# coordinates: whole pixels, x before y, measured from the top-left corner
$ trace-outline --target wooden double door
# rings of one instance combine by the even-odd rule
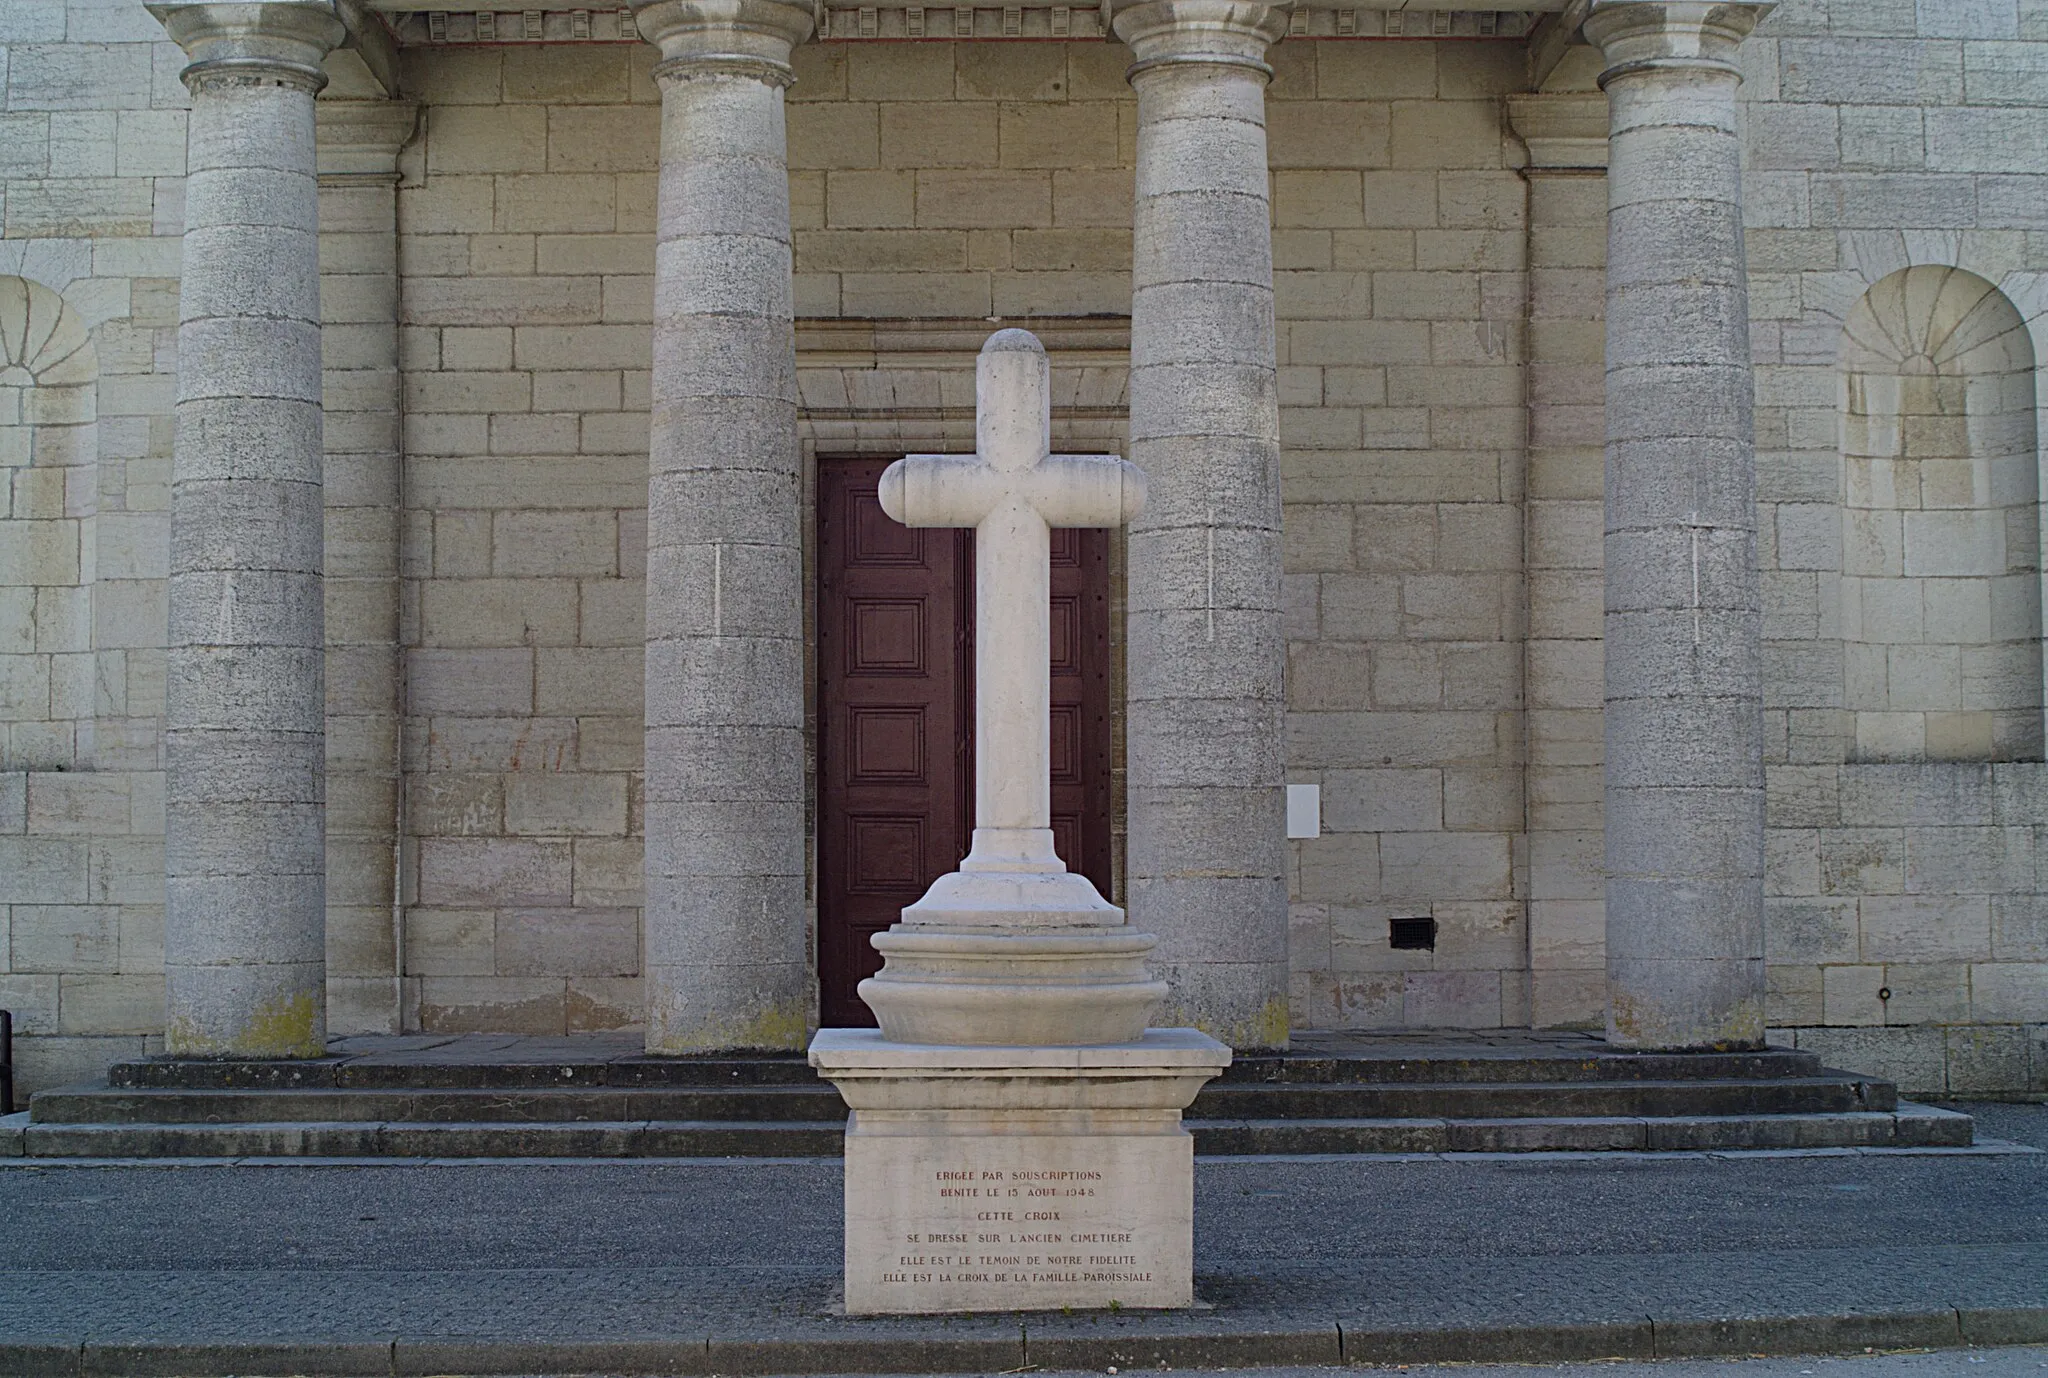
[[[869,942],[965,855],[972,825],[974,555],[970,530],[906,528],[885,515],[876,496],[886,457],[820,460],[817,490],[817,622],[819,798],[818,951],[822,1022],[831,1028],[875,1023],[854,988],[882,964]],[[1110,662],[1107,531],[1061,530],[1053,532],[1051,571],[1051,820],[1061,858],[1108,895],[1110,888]]]

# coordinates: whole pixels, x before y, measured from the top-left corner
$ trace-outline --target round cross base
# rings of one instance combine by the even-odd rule
[[[886,960],[883,972],[860,983],[859,995],[875,1013],[883,1035],[890,1042],[933,1045],[1085,1046],[1136,1042],[1168,992],[1166,983],[1147,979],[1143,961],[1157,942],[1153,936],[1113,927],[994,931],[899,924],[871,939]]]
[[[919,901],[902,909],[902,926],[1017,931],[1118,928],[1125,922],[1124,910],[1105,901],[1087,877],[1066,871],[1054,857],[1051,864],[1059,870],[971,870],[966,867],[940,877]]]

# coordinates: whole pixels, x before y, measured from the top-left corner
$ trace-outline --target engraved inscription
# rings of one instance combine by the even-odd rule
[[[1087,1207],[1116,1192],[1116,1185],[1104,1171],[1081,1168],[1014,1169],[966,1166],[931,1169],[921,1186],[929,1218],[961,1226],[902,1232],[899,1252],[878,1279],[883,1285],[958,1284],[1151,1284],[1154,1280],[1154,1262],[1147,1258],[1132,1229],[1107,1228],[1089,1219]]]
[[[1106,1135],[1018,1133],[918,1135],[881,1132],[897,1125],[857,1111],[846,1138],[847,1302],[850,1312],[870,1314],[1112,1307],[1185,1307],[1192,1299],[1192,1141],[1184,1131]]]

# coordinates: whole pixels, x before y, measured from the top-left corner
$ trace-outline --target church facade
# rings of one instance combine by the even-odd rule
[[[1055,451],[1122,454],[1146,470],[1151,499],[1131,530],[1054,533],[1052,797],[1060,854],[1150,934],[1179,1021],[1249,1049],[1325,1028],[1601,1028],[1626,1047],[1801,1045],[1924,1094],[2048,1091],[2048,752],[2044,752],[2042,407],[2048,344],[2048,5],[2038,0],[1497,0],[1498,5],[1170,0],[948,8],[779,0],[647,0],[612,9],[452,12],[424,0],[0,1],[0,990],[26,1088],[80,1079],[142,1052],[310,1056],[335,1034],[643,1030],[653,1051],[801,1047],[815,1026],[868,1022],[853,986],[878,963],[865,941],[961,856],[971,816],[972,541],[887,520],[875,486],[897,456],[972,451],[974,354],[996,328],[1031,328],[1053,358]]]

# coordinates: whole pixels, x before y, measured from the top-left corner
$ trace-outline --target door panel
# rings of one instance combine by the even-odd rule
[[[869,1026],[874,1019],[854,993],[858,981],[881,966],[869,942],[966,853],[972,814],[972,540],[969,531],[904,528],[883,514],[875,492],[887,458],[821,459],[818,480],[819,952],[822,1016],[825,1026]],[[1052,540],[1052,824],[1061,858],[1110,893],[1108,533],[1061,529]]]
[[[970,719],[958,669],[968,610],[960,594],[967,532],[906,528],[886,517],[876,495],[885,459],[821,461],[818,478],[819,852],[819,953],[822,1021],[827,1027],[868,1026],[874,1022],[853,989],[881,963],[868,942],[965,854],[968,780],[965,745]]]
[[[1070,869],[1086,875],[1106,898],[1111,890],[1109,785],[1110,781],[1108,531],[1089,529],[1057,529],[1051,539],[1051,696],[1050,733],[1052,826],[1057,850]]]

